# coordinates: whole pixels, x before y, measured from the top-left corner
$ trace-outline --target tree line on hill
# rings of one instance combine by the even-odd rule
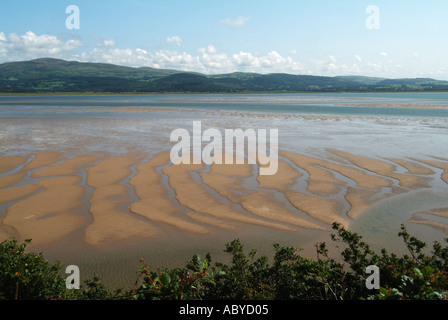
[[[168,93],[172,92],[193,93],[234,93],[257,92],[339,92],[343,91],[366,92],[385,91],[389,92],[412,91],[439,91],[448,90],[448,81],[443,81],[426,78],[404,79],[392,79],[356,76],[338,76],[334,77],[303,75],[297,75],[282,73],[265,74],[237,72],[227,74],[207,75],[198,73],[164,69],[157,69],[146,67],[136,68],[100,63],[87,63],[47,58],[41,58],[33,60],[0,64],[0,92],[5,93],[112,93]]]

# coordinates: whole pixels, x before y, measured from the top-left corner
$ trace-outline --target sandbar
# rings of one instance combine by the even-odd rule
[[[176,197],[181,204],[193,211],[219,218],[236,222],[258,225],[288,231],[294,231],[293,228],[274,222],[266,221],[236,210],[231,204],[222,202],[211,195],[209,191],[203,186],[195,182],[191,176],[191,172],[196,172],[205,169],[205,164],[181,164],[173,165],[163,168],[163,172],[168,176],[170,186],[176,191]],[[240,166],[235,164],[232,165],[224,165],[221,169],[226,171],[230,176],[235,171],[234,166]]]
[[[136,175],[130,179],[130,185],[134,187],[136,194],[140,200],[131,204],[130,209],[132,212],[152,221],[169,225],[184,231],[202,234],[208,234],[210,230],[198,224],[194,223],[188,220],[194,219],[194,215],[192,214],[182,218],[176,215],[180,210],[168,197],[168,193],[166,189],[162,184],[162,177],[156,169],[170,162],[169,153],[161,153],[156,155],[150,160],[138,166]]]
[[[84,240],[88,245],[96,246],[108,243],[112,244],[118,241],[131,241],[132,239],[141,237],[150,238],[158,235],[158,231],[149,221],[145,221],[120,210],[120,206],[126,204],[129,200],[126,186],[120,183],[132,174],[130,167],[137,164],[141,160],[139,155],[127,155],[110,157],[99,162],[87,170],[87,184],[92,187],[95,188],[89,200],[92,219],[92,223],[88,225],[84,232]]]
[[[300,215],[296,210],[291,210],[286,207],[284,203],[275,198],[274,193],[266,189],[270,189],[277,192],[283,192],[296,183],[296,180],[303,174],[293,168],[290,164],[283,160],[279,160],[277,173],[273,175],[261,175],[259,169],[254,170],[253,165],[248,163],[228,165],[226,164],[212,164],[208,173],[201,173],[202,182],[209,186],[229,200],[240,205],[247,211],[257,216],[268,219],[295,226],[322,230],[326,229],[320,225],[309,220]],[[260,192],[253,189],[249,189],[244,186],[244,179],[254,176],[254,173],[257,174],[256,178]],[[260,167],[259,162],[256,166]]]
[[[28,157],[18,156],[7,156],[9,157],[4,157],[0,158],[0,174],[8,172],[12,170],[18,166],[26,162],[27,158]]]
[[[444,218],[448,218],[448,208],[437,208],[429,210],[416,212],[412,217],[412,218],[408,220],[409,222],[419,224],[426,225],[436,229],[442,230],[444,232],[448,232],[448,225],[442,223],[437,221],[434,221],[426,219],[428,217],[432,215]]]
[[[1,238],[7,238],[13,236],[23,240],[27,238],[31,238],[34,245],[40,245],[52,243],[69,234],[79,228],[85,221],[86,217],[80,214],[75,213],[74,210],[82,206],[82,197],[84,193],[84,188],[78,185],[82,179],[77,176],[69,176],[65,177],[57,177],[40,180],[34,184],[38,185],[45,190],[15,203],[8,208],[1,221],[0,234]]]
[[[406,174],[396,173],[396,166],[380,160],[369,158],[364,157],[353,154],[332,149],[327,150],[338,156],[346,159],[350,161],[357,166],[366,170],[377,174],[383,176],[398,180],[400,185],[404,187],[411,188],[421,187],[421,181],[418,176]]]
[[[413,157],[413,160],[418,161],[425,164],[438,168],[443,170],[443,171],[440,178],[448,184],[448,162],[438,161],[434,160],[420,159],[414,159]]]

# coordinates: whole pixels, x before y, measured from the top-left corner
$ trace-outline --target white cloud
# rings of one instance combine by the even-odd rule
[[[185,52],[181,52],[170,50],[160,50],[155,52],[151,52],[140,48],[134,49],[107,48],[96,48],[89,52],[85,52],[75,57],[81,61],[88,62],[98,62],[107,63],[137,67],[147,66],[157,68],[161,68],[174,69],[186,71],[205,71],[204,65],[199,62],[199,58]]]
[[[368,76],[403,77],[421,76],[420,72],[430,76],[428,69],[421,56],[417,59],[413,58],[413,66],[404,60],[399,63],[390,61],[386,52],[382,52],[377,55],[377,59],[362,57],[358,54],[346,57],[333,54],[305,60],[297,55],[297,51],[292,51],[287,55],[275,50],[265,53],[243,51],[229,52],[221,52],[220,48],[210,45],[200,48],[195,52],[187,52],[174,45],[170,50],[164,49],[153,50],[140,48],[119,48],[117,43],[113,40],[105,40],[99,37],[89,36],[93,40],[93,47],[87,47],[79,38],[69,39],[47,34],[37,35],[30,30],[21,36],[15,33],[7,34],[0,32],[0,62],[27,60],[44,57],[49,57],[88,62],[99,62],[138,67],[147,66],[157,68],[193,71],[210,74],[240,72],[306,74],[330,76],[358,74]],[[166,39],[166,43],[182,44],[182,39],[176,35]],[[447,75],[447,71],[439,66],[434,69],[434,75],[438,77]]]
[[[377,63],[373,63],[369,62],[367,64],[368,69],[374,74],[379,73],[377,72],[382,72],[387,71],[387,67],[382,64],[381,62]]]
[[[260,56],[256,56],[250,53],[246,52],[240,52],[232,56],[234,67],[238,70],[250,72],[269,73],[295,73],[302,72],[303,68],[302,64],[301,64],[290,57],[285,57],[281,56],[278,52],[272,51],[266,55]]]
[[[235,19],[227,18],[219,21],[220,23],[229,25],[230,27],[235,28],[243,27],[249,20],[249,18],[247,17],[242,17],[240,16]]]
[[[24,35],[20,36],[15,33],[10,33],[7,38],[2,31],[0,35],[1,42],[0,47],[0,59],[4,61],[32,59],[42,57],[63,57],[67,54],[85,45],[79,40],[72,39],[65,41],[60,40],[57,36],[49,35],[45,34],[41,35],[37,35],[31,31],[27,31]]]
[[[170,36],[172,37],[168,37],[166,40],[167,43],[170,43],[174,42],[178,47],[182,47],[184,45],[182,44],[183,40],[178,36]]]
[[[175,50],[161,50],[153,52],[138,48],[134,50],[130,49],[106,48],[107,47],[96,48],[90,52],[86,52],[76,57],[82,61],[99,62],[103,62],[137,67],[146,66],[157,68],[162,68],[175,69],[185,71],[193,71],[211,74],[224,73],[239,71],[266,73],[284,72],[285,73],[299,73],[304,70],[303,66],[292,58],[283,56],[274,51],[264,55],[257,55],[247,52],[241,52],[230,55],[218,51],[212,44],[206,47],[198,49],[198,54],[194,55],[186,52]]]
[[[71,51],[79,48],[84,46],[83,42],[79,40],[71,39],[65,42],[62,48],[62,51]]]
[[[311,72],[309,73],[317,73],[319,75],[333,76],[338,74],[340,67],[338,66],[336,58],[334,56],[330,55],[327,59],[310,59]]]
[[[116,44],[115,40],[111,39],[113,40],[102,40],[102,41],[97,43],[97,46],[100,47],[112,47],[116,45]]]
[[[245,68],[250,67],[255,68],[259,67],[259,62],[258,58],[257,58],[250,53],[244,52],[239,52],[238,54],[234,54],[232,58],[238,67],[242,67]]]
[[[116,44],[115,40],[111,39],[110,40],[102,38],[101,36],[95,35],[89,35],[89,39],[90,38],[96,41],[96,46],[99,47],[112,47],[116,45]]]
[[[216,49],[213,45],[210,45],[206,48],[202,48],[198,49],[199,52],[203,54],[216,54],[217,50]]]

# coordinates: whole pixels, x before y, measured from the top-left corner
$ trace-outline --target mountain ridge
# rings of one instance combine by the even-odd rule
[[[393,79],[380,77],[352,76],[336,76],[298,75],[286,73],[271,73],[265,74],[249,72],[237,72],[209,75],[196,72],[191,72],[168,69],[160,69],[148,67],[131,67],[105,63],[70,61],[51,58],[41,58],[32,60],[11,62],[0,64],[0,93],[50,93],[54,92],[67,93],[129,93],[133,92],[152,93],[184,92],[199,93],[288,92],[330,92],[347,91],[364,92],[387,91],[393,92],[412,91],[443,91],[448,90],[448,81],[439,80],[428,78],[409,78]]]

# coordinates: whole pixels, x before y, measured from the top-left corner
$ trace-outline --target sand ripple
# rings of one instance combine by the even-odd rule
[[[259,164],[210,165],[175,165],[170,162],[169,153],[114,155],[85,154],[70,158],[58,152],[48,152],[24,156],[11,156],[0,158],[0,202],[1,208],[0,241],[9,237],[32,238],[35,245],[53,243],[77,233],[87,245],[100,246],[129,241],[162,237],[170,232],[212,235],[216,232],[241,231],[249,224],[294,233],[306,229],[329,230],[332,222],[337,221],[347,226],[374,202],[403,192],[430,187],[430,182],[439,177],[441,183],[448,183],[448,160],[435,157],[423,159],[369,158],[329,148],[322,156],[281,151],[277,174],[270,176],[259,175]],[[447,217],[446,209],[415,214],[410,221],[446,230],[446,223],[426,219],[430,216]]]

